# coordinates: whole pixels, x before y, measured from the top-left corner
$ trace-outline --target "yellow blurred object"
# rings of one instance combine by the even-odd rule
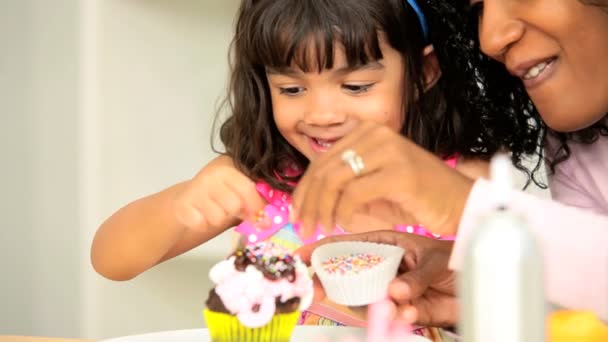
[[[565,310],[552,313],[548,319],[548,342],[575,342],[579,341],[590,342],[608,342],[608,327],[599,320],[592,312],[582,311],[574,311]]]

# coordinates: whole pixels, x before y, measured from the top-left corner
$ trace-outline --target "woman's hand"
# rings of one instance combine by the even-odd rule
[[[318,222],[328,231],[337,223],[344,226],[349,225],[355,213],[365,214],[369,203],[381,200],[388,201],[396,205],[434,233],[451,235],[455,233],[469,193],[473,184],[473,180],[445,165],[443,161],[387,127],[373,122],[365,122],[347,136],[343,138],[327,152],[310,164],[295,190],[294,196],[292,220],[302,220],[304,236],[309,235]],[[365,164],[360,174],[356,175],[350,165],[342,159],[346,150],[353,150]]]
[[[306,245],[295,252],[308,264],[313,250],[323,244],[342,241],[362,241],[388,244],[402,247],[405,251],[398,275],[389,286],[388,294],[396,307],[396,319],[402,319],[407,322],[414,322],[419,325],[436,326],[442,327],[456,325],[458,313],[457,299],[455,295],[455,274],[447,268],[452,248],[454,242],[435,240],[411,234],[392,231],[377,231],[360,234],[344,235],[325,238],[314,244]],[[315,300],[321,300],[326,296],[319,281],[315,277]]]
[[[213,161],[201,170],[188,184],[182,192],[177,195],[174,208],[176,217],[179,222],[192,230],[225,229],[234,225],[240,220],[251,218],[256,212],[264,207],[265,203],[263,199],[256,190],[255,183],[237,169],[230,158],[222,156]]]

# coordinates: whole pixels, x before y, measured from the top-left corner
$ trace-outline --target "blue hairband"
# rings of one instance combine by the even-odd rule
[[[423,34],[425,40],[428,41],[428,27],[427,23],[426,18],[420,7],[417,3],[416,0],[407,0],[408,4],[410,5],[417,15],[419,19]]]

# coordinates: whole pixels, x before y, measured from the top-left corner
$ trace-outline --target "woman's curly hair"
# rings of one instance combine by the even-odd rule
[[[535,177],[541,165],[540,157],[530,170],[522,163],[526,157],[532,155],[541,156],[543,150],[539,148],[545,133],[545,127],[519,79],[510,75],[503,65],[482,54],[478,42],[477,26],[473,24],[468,10],[468,1],[440,0],[419,0],[428,18],[430,31],[442,69],[446,87],[444,91],[450,100],[454,102],[462,119],[462,148],[471,148],[477,153],[490,157],[498,151],[509,151],[514,165],[528,175],[528,183],[532,181],[539,186],[547,187]]]

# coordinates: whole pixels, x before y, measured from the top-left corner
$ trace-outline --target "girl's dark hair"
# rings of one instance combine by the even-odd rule
[[[521,166],[520,159],[523,154],[535,152],[543,127],[523,88],[498,65],[481,54],[471,34],[463,31],[467,15],[456,8],[452,1],[418,0],[429,21],[430,41],[425,43],[418,18],[406,0],[243,0],[237,14],[235,32],[231,47],[231,75],[228,95],[224,103],[229,109],[229,116],[220,128],[220,138],[238,168],[254,179],[263,180],[279,189],[290,190],[290,186],[276,177],[286,161],[293,162],[304,169],[309,161],[283,138],[274,123],[269,89],[266,74],[266,67],[279,69],[295,65],[304,71],[319,72],[333,65],[335,43],[343,45],[347,61],[350,66],[360,65],[382,58],[378,33],[382,32],[389,44],[404,56],[405,70],[404,107],[405,121],[401,133],[424,148],[440,156],[448,156],[457,153],[463,156],[487,159],[500,149],[512,150],[514,164]],[[436,85],[425,92],[423,84],[423,49],[429,43],[433,43],[442,69],[442,76]],[[416,94],[422,94],[415,102]]]
[[[488,159],[498,151],[508,151],[515,166],[526,173],[528,177],[527,185],[532,181],[540,187],[547,186],[535,178],[540,167],[541,163],[540,157],[530,171],[522,162],[528,155],[541,155],[543,151],[539,147],[544,131],[544,126],[520,81],[506,72],[504,66],[482,54],[478,42],[477,26],[470,23],[471,15],[462,8],[468,8],[468,0],[419,0],[428,18],[432,41],[436,49],[444,80],[444,94],[456,107],[462,124],[459,149],[471,149],[474,155]]]

